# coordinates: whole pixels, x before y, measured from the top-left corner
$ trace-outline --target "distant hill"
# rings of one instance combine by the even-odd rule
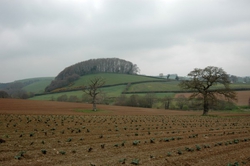
[[[82,75],[79,79],[72,82],[68,85],[60,88],[55,89],[52,91],[50,92],[60,92],[81,90],[82,89],[84,85],[87,86],[91,78],[96,77],[102,77],[105,81],[105,85],[103,86],[108,87],[122,85],[134,84],[138,83],[149,82],[162,82],[167,81],[167,80],[163,78],[146,76],[140,75],[123,74],[113,73],[99,73],[95,74],[90,74],[83,76]]]
[[[39,77],[37,78],[33,78],[18,80],[13,82],[7,83],[0,83],[0,90],[3,90],[7,92],[11,95],[12,94],[17,92],[24,91],[28,93],[43,93],[45,88],[49,85],[54,78],[55,77]]]
[[[139,69],[136,64],[134,64],[131,62],[122,59],[114,58],[102,58],[98,59],[91,59],[86,61],[80,62],[65,68],[64,70],[59,73],[51,83],[50,85],[46,87],[45,92],[50,92],[56,89],[64,87],[70,85],[71,82],[73,82],[81,77],[89,74],[102,73],[109,73],[130,74],[137,74],[139,70]]]
[[[113,73],[98,73],[96,74],[90,74],[83,76],[82,76],[77,80],[72,82],[70,85],[66,86],[56,89],[51,92],[47,92],[43,94],[38,94],[34,97],[30,99],[35,100],[55,100],[59,97],[63,95],[67,95],[68,97],[73,96],[77,96],[79,100],[80,99],[81,99],[83,94],[82,88],[83,86],[88,84],[89,80],[94,77],[101,77],[105,79],[106,81],[105,85],[102,89],[109,97],[114,98],[119,96],[122,94],[127,94],[134,93],[136,88],[133,88],[137,86],[143,85],[144,86],[137,90],[138,93],[140,90],[147,91],[149,91],[145,93],[154,92],[154,90],[159,90],[159,85],[162,89],[160,90],[169,90],[168,86],[172,83],[170,90],[174,89],[178,89],[178,87],[176,82],[175,80],[173,84],[171,80],[168,80],[164,78],[150,76],[140,75],[123,74]],[[145,86],[145,85],[149,85],[150,86]]]
[[[88,85],[89,80],[94,77],[101,77],[105,79],[106,83],[102,90],[109,99],[114,100],[122,95],[130,96],[134,94],[139,95],[145,95],[150,93],[154,93],[157,97],[162,98],[166,96],[170,96],[174,97],[174,95],[179,93],[183,93],[186,91],[181,90],[178,85],[180,81],[176,80],[171,80],[166,78],[146,76],[144,75],[119,74],[115,73],[98,73],[96,74],[90,74],[83,76],[79,77],[79,79],[74,81],[69,85],[56,89],[51,92],[47,92],[42,94],[38,94],[30,99],[35,100],[57,100],[60,96],[67,95],[69,102],[71,97],[74,98],[74,97],[78,99],[77,102],[82,102],[84,93],[83,93],[82,89],[84,85]],[[231,88],[237,90],[250,90],[250,83],[235,83],[231,84]],[[216,87],[220,88],[221,84]]]
[[[22,88],[24,90],[28,92],[39,93],[43,93],[45,89],[51,82],[52,81],[54,80],[54,77],[42,77],[40,78],[36,78],[24,80],[20,80],[25,82],[28,81],[32,80],[31,81],[31,82]]]

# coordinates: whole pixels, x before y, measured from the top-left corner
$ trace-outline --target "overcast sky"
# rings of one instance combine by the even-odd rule
[[[118,58],[130,61],[138,66],[143,74],[147,75],[172,74],[176,73],[181,76],[185,76],[195,68],[204,68],[208,66],[222,67],[227,73],[240,76],[250,76],[250,0],[66,0],[0,0],[0,82],[9,82],[20,79],[36,77],[55,76],[66,67],[82,61],[97,58]]]

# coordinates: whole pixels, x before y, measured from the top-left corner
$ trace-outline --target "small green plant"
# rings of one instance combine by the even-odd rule
[[[165,138],[163,139],[165,142],[169,142],[171,140],[169,138]]]
[[[67,142],[71,142],[72,140],[72,138],[69,138],[65,141]]]
[[[131,162],[131,164],[135,165],[139,165],[139,159],[133,159]]]
[[[237,161],[234,163],[228,163],[227,166],[240,166],[240,165]]]
[[[179,148],[177,151],[177,154],[182,155],[183,153]]]
[[[90,152],[94,149],[91,147],[89,149],[88,147],[88,152]]]
[[[204,145],[203,144],[203,148],[210,148],[210,145],[208,144]]]
[[[141,142],[139,140],[135,140],[134,142],[133,140],[133,145],[137,145]]]
[[[155,139],[153,137],[151,140],[150,138],[150,143],[155,143]]]
[[[238,139],[234,139],[233,142],[233,143],[238,144],[239,142],[239,140]]]
[[[27,152],[23,151],[21,151],[13,158],[20,160],[22,156],[23,157],[25,156],[23,155]]]
[[[178,140],[184,139],[181,137],[177,137],[177,141]]]
[[[168,157],[172,156],[172,153],[171,152],[167,152],[167,156],[170,156]]]
[[[59,153],[63,155],[67,154],[66,153],[65,151],[60,151]]]
[[[185,150],[189,152],[193,152],[195,150],[193,148],[185,147]]]
[[[90,166],[97,166],[93,163],[90,163]]]
[[[125,164],[126,158],[122,158],[124,159],[120,159],[119,161],[121,164]]]
[[[42,154],[46,154],[48,152],[44,149],[41,150]]]
[[[13,157],[16,159],[19,160],[21,159],[21,156],[17,156],[19,155]]]
[[[201,149],[202,148],[198,145],[196,145],[196,150],[200,151]]]

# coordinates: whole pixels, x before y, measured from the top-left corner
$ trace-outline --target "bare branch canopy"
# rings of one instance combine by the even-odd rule
[[[235,101],[237,100],[236,93],[232,90],[230,88],[230,80],[228,74],[221,68],[216,67],[212,66],[208,66],[207,68],[201,69],[196,68],[188,74],[188,75],[190,79],[182,81],[179,85],[182,89],[196,91],[189,97],[192,98],[202,98],[203,100],[203,115],[205,115],[208,113],[210,104],[215,102],[219,99],[223,99],[229,101]]]
[[[101,89],[100,89],[105,83],[105,79],[101,77],[95,77],[91,79],[90,79],[87,87],[86,85],[83,89],[83,91],[87,94],[92,98],[93,110],[94,111],[96,111],[97,110],[96,105],[96,99],[97,95],[101,93]]]

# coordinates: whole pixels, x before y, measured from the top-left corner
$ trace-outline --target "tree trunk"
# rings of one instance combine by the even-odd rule
[[[208,97],[204,97],[203,106],[203,114],[201,115],[207,115],[209,110],[209,104],[207,98]]]
[[[93,111],[94,111],[98,110],[96,108],[96,99],[97,98],[93,97],[93,102],[92,100],[93,106]]]
[[[93,111],[94,111],[98,110],[96,108],[96,103],[93,103]]]

